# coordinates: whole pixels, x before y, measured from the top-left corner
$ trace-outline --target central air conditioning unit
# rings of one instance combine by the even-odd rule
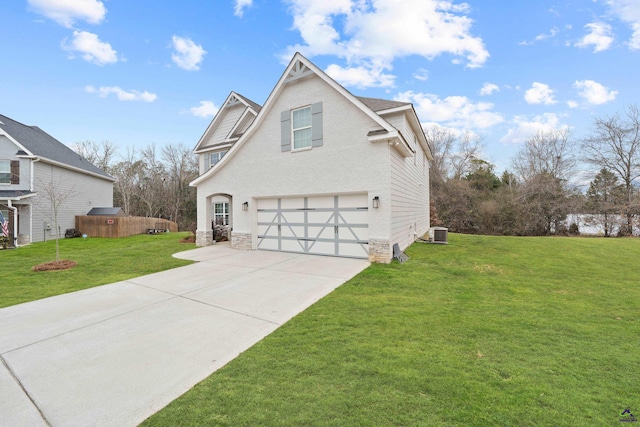
[[[444,227],[432,227],[430,230],[430,236],[431,240],[433,243],[444,244],[448,244],[448,229]]]

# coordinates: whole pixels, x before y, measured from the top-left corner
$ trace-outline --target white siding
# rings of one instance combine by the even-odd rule
[[[391,238],[391,244],[397,243],[402,251],[414,241],[416,235],[421,236],[428,232],[430,226],[429,209],[428,163],[424,161],[426,155],[419,144],[413,144],[416,151],[415,157],[403,157],[395,150],[391,150],[391,201],[392,205]],[[415,134],[409,130],[411,136],[415,141]]]
[[[257,234],[257,222],[256,199],[288,196],[311,195],[332,195],[362,193],[368,194],[369,208],[373,196],[380,196],[380,209],[369,209],[369,230],[371,238],[388,239],[390,218],[389,187],[389,147],[385,142],[369,143],[367,132],[380,126],[317,76],[312,76],[286,85],[269,111],[263,111],[263,120],[250,138],[211,178],[198,186],[198,230],[206,230],[211,219],[210,204],[207,199],[210,195],[222,193],[233,195],[234,232]],[[323,102],[323,146],[297,152],[281,152],[281,111],[313,104]],[[249,211],[242,211],[242,205],[245,201],[249,203]]]
[[[209,140],[205,143],[205,147],[209,147],[224,142],[229,136],[230,132],[241,116],[246,107],[240,104],[225,109],[223,112],[224,116],[222,117],[219,125],[213,132]]]
[[[88,211],[94,207],[113,207],[113,182],[69,170],[41,162],[34,164],[35,171],[34,185],[38,195],[33,198],[31,242],[35,242],[52,239],[55,235],[55,229],[51,205],[45,194],[50,182],[56,194],[66,195],[58,213],[58,221],[62,237],[66,229],[75,227],[75,215],[86,215]],[[50,224],[51,230],[45,232],[45,224]]]

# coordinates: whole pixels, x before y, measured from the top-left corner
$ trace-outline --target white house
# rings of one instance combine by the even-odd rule
[[[75,215],[85,215],[94,207],[110,207],[113,203],[113,184],[115,179],[36,126],[27,126],[0,114],[0,210],[5,218],[8,218],[10,238],[14,245],[18,245],[47,240],[55,237],[56,232],[53,219],[52,199],[62,201],[58,210],[58,225],[63,236],[66,229],[75,227]]]
[[[201,246],[213,244],[212,222],[227,223],[231,228],[231,246],[240,249],[257,249],[362,258],[375,262],[390,262],[394,243],[403,250],[429,230],[429,163],[433,154],[411,103],[355,97],[302,55],[296,53],[262,107],[235,92],[230,94],[196,146],[195,151],[200,157],[200,176],[191,183],[197,190],[198,213],[197,244]]]

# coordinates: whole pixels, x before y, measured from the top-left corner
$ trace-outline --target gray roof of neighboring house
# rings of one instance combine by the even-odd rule
[[[128,216],[124,212],[121,207],[93,207],[87,214],[87,216]]]
[[[51,136],[36,126],[28,126],[18,122],[0,114],[0,128],[3,130],[35,156],[47,159],[95,174],[102,176],[113,181],[113,178],[104,171],[97,167],[62,143]]]
[[[24,198],[30,196],[35,195],[35,193],[31,191],[25,190],[0,190],[0,199],[6,200],[9,199],[15,199]]]
[[[377,112],[387,110],[404,106],[411,105],[411,103],[407,102],[393,101],[381,99],[374,98],[360,97],[356,97],[374,112]]]

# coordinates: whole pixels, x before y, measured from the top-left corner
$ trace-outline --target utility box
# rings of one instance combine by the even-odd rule
[[[431,240],[433,243],[444,244],[448,244],[448,229],[444,227],[432,227],[430,230],[430,234]]]

